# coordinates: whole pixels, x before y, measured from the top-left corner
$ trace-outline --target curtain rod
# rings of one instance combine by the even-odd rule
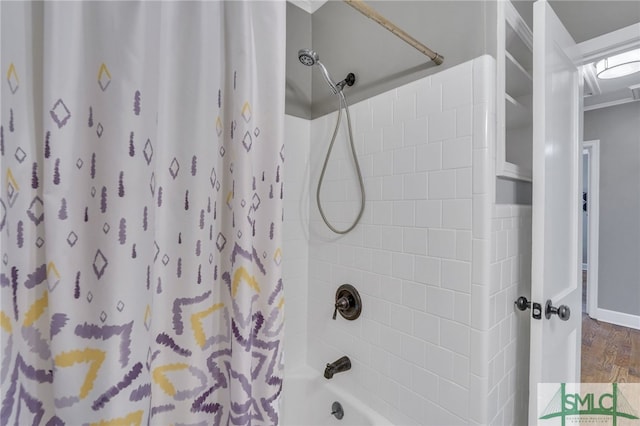
[[[444,57],[430,49],[418,41],[403,30],[394,24],[367,4],[362,0],[342,0],[346,3],[364,15],[373,20],[410,45],[430,58],[436,65],[442,64]]]

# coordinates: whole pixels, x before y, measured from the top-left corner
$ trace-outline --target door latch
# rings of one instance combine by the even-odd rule
[[[541,304],[535,302],[531,302],[525,297],[521,295],[514,303],[519,310],[524,311],[527,309],[532,309],[532,318],[540,320],[542,317],[542,308]]]

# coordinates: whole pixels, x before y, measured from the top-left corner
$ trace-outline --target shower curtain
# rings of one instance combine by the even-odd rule
[[[1,424],[68,425],[205,425],[218,424],[277,425],[282,379],[283,288],[281,278],[282,190],[284,94],[285,2],[207,2],[1,2],[1,99],[0,152],[1,165],[0,228]]]

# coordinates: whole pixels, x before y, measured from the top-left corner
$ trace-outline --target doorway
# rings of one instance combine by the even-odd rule
[[[622,205],[632,199],[635,178],[628,174],[633,170],[637,170],[638,150],[629,150],[629,145],[625,143],[627,135],[638,135],[636,115],[640,105],[636,104],[609,106],[589,114],[585,121],[585,136],[603,138],[584,143],[584,158],[583,169],[587,196],[581,195],[586,206],[585,220],[587,239],[586,263],[586,272],[583,276],[586,280],[586,296],[581,319],[582,328],[580,381],[588,383],[640,382],[640,329],[638,321],[613,302],[622,303],[635,297],[633,292],[623,292],[622,296],[611,297],[624,282],[633,283],[633,279],[625,280],[625,270],[633,275],[634,268],[627,260],[619,264],[622,249],[625,253],[638,253],[637,248],[639,237],[638,228],[626,226],[627,211],[637,209],[621,209]],[[627,181],[618,179],[618,175],[629,176]],[[636,241],[630,246],[626,246],[624,241]],[[632,136],[631,145],[636,145]],[[620,158],[630,159],[627,163]]]
[[[586,163],[584,168],[586,188],[586,196],[583,200],[586,210],[583,217],[587,222],[583,228],[583,236],[586,240],[586,248],[583,259],[583,273],[584,287],[582,315],[582,341],[580,354],[582,382],[640,382],[640,364],[637,360],[640,349],[640,330],[619,325],[624,323],[615,312],[599,307],[604,302],[598,303],[598,288],[607,284],[599,271],[599,258],[598,249],[601,244],[599,231],[600,217],[600,140],[585,141],[583,146]],[[640,46],[639,23],[581,43],[579,47],[583,54],[583,73],[588,90],[584,92],[591,95],[600,94],[599,89],[606,90],[605,86],[597,87],[603,80],[598,80],[594,72],[589,72],[588,65],[608,56]],[[600,107],[613,108],[625,102],[633,102],[633,100],[617,100],[603,99],[600,106],[585,104],[585,110],[595,109]],[[585,131],[585,137],[595,137]]]
[[[576,72],[571,63],[579,67],[587,64],[595,71],[593,63],[634,46],[640,46],[640,23],[626,28],[611,37],[601,36],[578,45],[571,45],[571,38],[545,6],[543,1],[534,3],[534,40],[540,47],[534,50],[534,107],[534,134],[534,171],[541,177],[534,186],[533,209],[532,299],[547,300],[557,307],[547,309],[547,319],[565,303],[580,313],[581,280],[581,239],[579,194],[581,186],[580,177],[583,130],[581,121],[584,73],[574,78]],[[580,315],[573,315],[573,323],[566,313],[567,324],[531,321],[529,419],[532,424],[537,422],[540,410],[536,384],[544,382],[578,382],[581,377],[579,365],[581,358],[580,327],[582,320]],[[560,69],[575,80],[565,84],[563,88],[572,87],[574,92],[562,92],[558,83],[557,91],[550,93],[544,79],[548,73],[558,73]],[[550,269],[544,263],[550,250],[544,251],[545,244],[552,241],[556,261]],[[560,51],[564,45],[570,45],[573,53],[580,52],[581,60]],[[549,179],[545,180],[549,170],[554,171],[554,182],[562,185],[549,185]],[[600,302],[616,297],[613,293],[607,292],[600,295]],[[565,150],[556,149],[554,144],[564,142],[568,145]],[[627,304],[637,299],[623,296],[620,300]],[[556,58],[555,67],[549,67],[547,58]],[[555,137],[547,137],[542,131],[551,132]],[[552,232],[547,232],[551,224],[556,225]],[[543,352],[548,349],[555,351],[550,354]],[[626,285],[629,281],[615,281]],[[560,250],[556,240],[563,244]],[[614,203],[606,205],[615,209]],[[563,33],[563,41],[558,41]]]

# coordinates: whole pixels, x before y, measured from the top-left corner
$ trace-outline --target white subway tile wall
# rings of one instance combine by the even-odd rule
[[[286,371],[295,368],[304,356],[309,365],[321,372],[326,364],[346,355],[352,359],[352,370],[331,379],[386,415],[395,425],[483,424],[511,420],[518,401],[514,394],[518,374],[516,335],[517,319],[512,312],[514,288],[524,284],[525,263],[520,243],[528,223],[516,208],[510,209],[511,219],[500,219],[498,236],[494,207],[495,61],[487,55],[350,106],[354,137],[367,192],[366,208],[359,226],[344,237],[331,233],[322,222],[316,203],[316,187],[336,119],[336,112],[309,122],[288,117],[285,176],[285,229],[290,226],[295,230],[285,234],[286,346]],[[357,215],[360,202],[359,189],[345,132],[341,131],[331,154],[320,195],[326,216],[338,228],[347,228]],[[364,311],[357,321],[331,320],[336,288],[345,282],[354,285],[361,293]],[[306,267],[308,277],[300,276]]]
[[[529,324],[530,318],[528,312],[521,312],[513,308],[513,302],[522,294],[530,299],[531,280],[531,206],[498,205],[494,206],[491,231],[492,239],[490,258],[491,281],[490,294],[490,305],[495,311],[490,313],[491,318],[489,332],[493,345],[489,354],[489,367],[488,386],[490,398],[495,398],[488,415],[491,424],[515,424],[517,419],[523,419],[527,417],[528,397],[528,369],[521,366],[529,366]]]
[[[367,196],[367,213],[361,223],[364,236],[360,246],[352,246],[348,238],[332,236],[316,213],[315,196],[310,202],[310,263],[334,272],[330,280],[320,283],[332,293],[342,283],[349,282],[366,294],[363,279],[376,275],[376,295],[368,294],[363,303],[367,331],[338,342],[339,331],[347,328],[347,322],[339,316],[335,322],[331,320],[333,299],[322,299],[319,295],[326,292],[314,286],[309,287],[309,307],[318,306],[319,317],[309,316],[309,364],[319,369],[343,355],[351,356],[354,370],[366,368],[369,374],[378,377],[365,393],[349,372],[339,379],[352,382],[358,394],[398,424],[427,424],[440,416],[464,424],[469,418],[469,390],[472,194],[471,187],[473,153],[472,124],[474,106],[472,98],[473,61],[437,74],[351,106],[355,134],[364,134],[364,149],[358,151],[360,163],[372,162],[374,174],[366,177],[367,187],[381,188],[373,197]],[[335,113],[312,121],[311,127],[311,184],[309,192],[313,194],[336,118]],[[322,189],[322,203],[328,217],[340,227],[346,228],[357,212],[359,198],[357,194],[345,204],[341,194]],[[351,158],[343,138],[334,147],[330,163],[340,159],[340,167],[352,168]],[[337,182],[337,187],[358,189],[351,174],[340,178],[327,172],[325,181]],[[345,247],[360,250],[370,268],[358,268]],[[318,258],[314,254],[327,249],[337,251],[338,263]],[[429,391],[420,380],[429,376]],[[366,136],[371,134],[376,135],[370,147]]]
[[[285,332],[287,337],[284,341],[286,357],[286,370],[293,369],[306,364],[307,344],[307,300],[309,267],[308,258],[308,193],[309,189],[308,166],[311,121],[286,115],[285,120],[285,157],[286,165],[283,169],[283,179],[285,183],[284,200],[283,254],[283,279],[286,295],[286,308]]]

